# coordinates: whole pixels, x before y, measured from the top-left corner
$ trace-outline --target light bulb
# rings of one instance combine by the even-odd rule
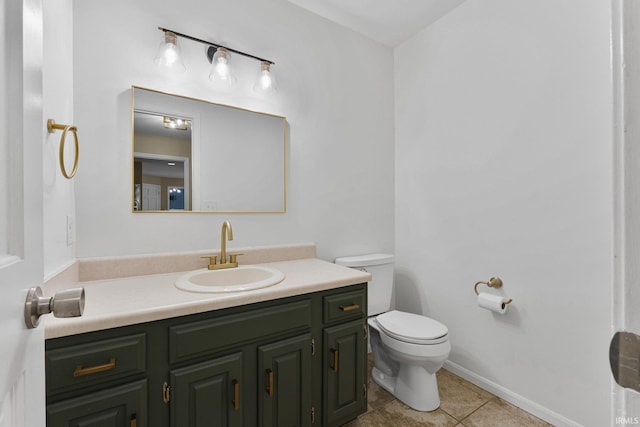
[[[257,76],[253,89],[256,92],[268,94],[272,94],[277,92],[277,85],[273,75],[270,70],[271,63],[267,61],[261,61],[260,65],[260,69]]]
[[[222,47],[218,47],[212,59],[212,69],[209,76],[212,81],[228,86],[232,86],[236,80],[230,65],[230,60],[231,56],[228,50]]]
[[[182,59],[181,50],[178,44],[177,37],[175,33],[166,30],[163,35],[163,40],[160,44],[157,55],[154,60],[158,66],[168,68],[180,72],[184,72],[186,68]]]

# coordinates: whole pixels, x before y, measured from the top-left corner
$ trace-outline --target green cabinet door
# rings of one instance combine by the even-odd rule
[[[242,367],[243,357],[241,352],[181,368],[170,371],[171,391],[171,427],[229,427],[242,425],[243,402],[242,377]]]
[[[147,427],[147,383],[145,379],[136,382],[120,386],[55,403],[47,405],[47,427]]]
[[[311,360],[311,334],[306,334],[264,345],[258,347],[258,387],[259,425],[266,427],[299,427],[311,425],[312,415],[311,393],[312,389],[311,378],[312,365]]]
[[[363,320],[357,320],[324,329],[323,343],[324,361],[323,371],[324,381],[324,423],[327,427],[341,425],[366,411],[366,345],[365,326]]]

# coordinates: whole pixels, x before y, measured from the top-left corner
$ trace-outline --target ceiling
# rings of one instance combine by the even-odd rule
[[[184,179],[184,162],[176,160],[172,161],[141,158],[136,157],[136,161],[142,163],[142,174],[145,175],[167,178]]]
[[[362,34],[383,44],[393,47],[401,43],[449,12],[464,2],[466,0],[287,0],[290,2]]]

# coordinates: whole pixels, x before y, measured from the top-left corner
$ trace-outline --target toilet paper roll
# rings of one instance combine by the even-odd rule
[[[481,292],[478,296],[478,305],[483,308],[490,310],[497,313],[502,314],[506,312],[507,306],[506,302],[508,299],[501,296]]]

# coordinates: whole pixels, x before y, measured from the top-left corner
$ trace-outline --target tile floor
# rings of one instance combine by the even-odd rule
[[[356,420],[346,425],[346,427],[409,427],[418,426],[451,427],[455,426],[466,427],[543,427],[551,425],[512,405],[484,390],[445,370],[441,369],[438,373],[438,381],[441,403],[441,407],[432,412],[421,412],[413,410],[399,401],[372,381],[369,374],[368,411]],[[369,364],[371,370],[372,361],[370,357]]]

